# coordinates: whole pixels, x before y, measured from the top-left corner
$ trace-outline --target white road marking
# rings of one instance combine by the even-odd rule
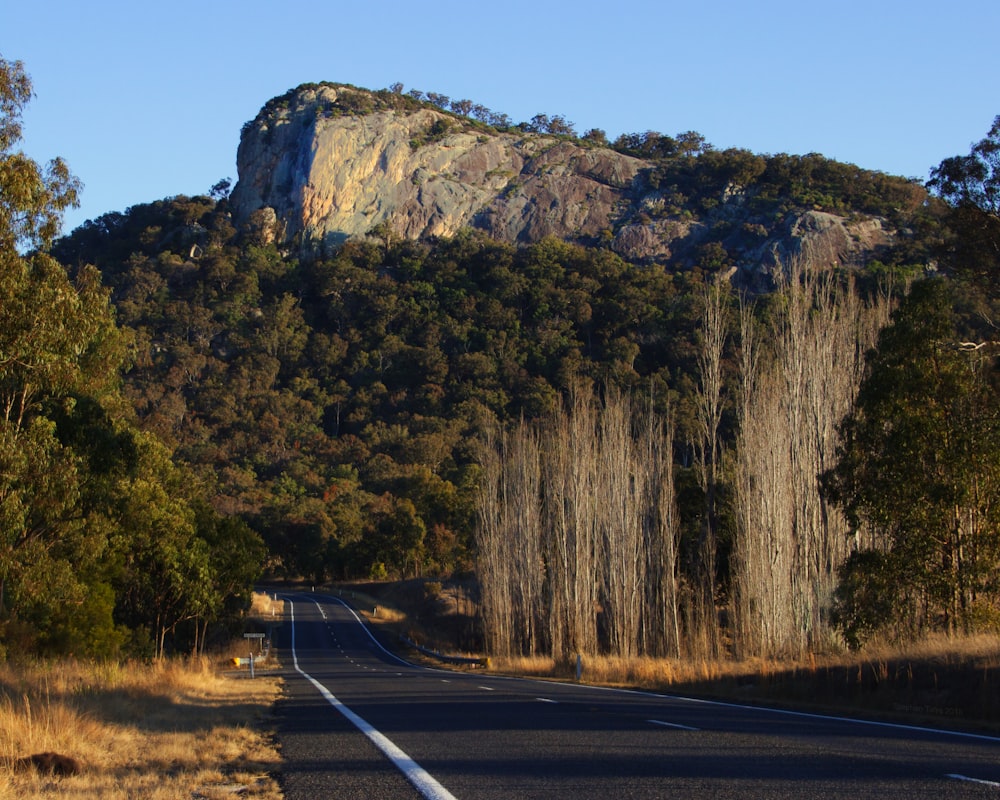
[[[646,721],[649,723],[660,726],[672,728],[689,731],[698,731],[701,729],[676,723],[672,723],[660,720],[651,719]]]
[[[486,691],[494,691],[495,689],[491,687],[485,686],[480,686],[477,688],[479,688]]]
[[[535,699],[539,702],[553,704],[558,704],[558,701],[550,698],[538,697]]]
[[[1000,782],[973,778],[959,774],[949,774],[945,776],[951,779],[990,786],[996,788],[1000,788]]]
[[[458,800],[454,796],[387,737],[364,720],[342,703],[322,684],[303,670],[298,663],[295,642],[295,630],[294,603],[288,600],[291,624],[291,646],[294,668],[312,684],[330,704],[362,732],[385,754],[414,786],[426,800]]]
[[[667,698],[679,702],[730,708],[754,712],[831,722],[846,723],[864,726],[923,733],[949,737],[956,737],[979,741],[1000,742],[1000,737],[961,731],[863,719],[850,717],[829,715],[760,706],[753,706],[737,703],[680,696],[662,695],[631,690],[623,690],[600,687],[590,687],[595,691],[614,691]]]

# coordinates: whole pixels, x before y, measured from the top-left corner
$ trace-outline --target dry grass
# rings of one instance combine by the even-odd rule
[[[631,686],[647,688],[664,688],[701,681],[709,681],[744,673],[749,669],[756,672],[767,666],[762,663],[694,660],[641,657],[630,658],[602,655],[582,657],[581,666],[583,679],[589,683],[614,686]],[[554,659],[547,657],[519,657],[515,658],[490,658],[492,670],[504,673],[559,678],[575,677],[576,665],[575,659],[559,663]]]
[[[986,635],[963,638],[933,637],[906,647],[872,646],[858,654],[810,655],[801,660],[723,660],[624,658],[585,655],[582,659],[582,678],[585,683],[691,693],[737,701],[775,703],[827,712],[856,712],[936,724],[954,723],[1000,731],[1000,637]],[[548,657],[491,659],[491,669],[503,673],[567,680],[575,677],[576,658],[559,663]]]
[[[274,775],[281,761],[269,736],[260,729],[260,723],[281,689],[276,679],[227,677],[206,660],[147,664],[90,664],[63,662],[21,667],[0,667],[0,796],[30,799],[63,794],[87,800],[127,798],[161,799],[243,797],[277,800],[282,796]],[[14,769],[15,758],[49,750],[75,758],[83,767],[80,775],[64,777],[41,775],[32,769]]]
[[[285,601],[277,598],[276,594],[264,592],[254,592],[249,613],[250,617],[258,621],[266,623],[270,620],[280,619],[284,613]]]

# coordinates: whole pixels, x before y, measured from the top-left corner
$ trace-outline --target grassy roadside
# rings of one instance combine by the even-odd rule
[[[278,800],[282,795],[275,775],[280,768],[280,757],[264,722],[281,690],[280,680],[262,671],[254,681],[230,669],[232,656],[242,654],[243,642],[232,652],[209,659],[173,660],[156,663],[86,663],[70,661],[0,666],[0,796],[31,799],[61,795],[88,800],[203,798],[209,800],[236,796]],[[18,765],[16,759],[42,752],[55,752],[73,758],[80,766],[79,774],[66,776],[52,775]]]

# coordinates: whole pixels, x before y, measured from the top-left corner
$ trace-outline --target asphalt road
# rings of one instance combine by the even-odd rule
[[[288,800],[331,798],[427,798],[469,800],[524,798],[765,798],[1000,798],[1000,738],[778,711],[660,695],[429,669],[407,664],[379,647],[351,610],[335,598],[318,595],[286,595],[286,618],[276,642],[287,676],[287,695],[278,708],[278,736],[283,752],[283,787]]]

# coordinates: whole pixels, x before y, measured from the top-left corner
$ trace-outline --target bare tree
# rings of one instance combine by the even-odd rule
[[[651,397],[641,440],[640,461],[646,466],[645,475],[644,520],[643,524],[646,560],[645,583],[646,590],[641,638],[642,652],[649,655],[679,657],[681,653],[681,640],[679,617],[679,539],[680,529],[675,496],[673,461],[673,422],[670,415],[660,416],[654,413]]]
[[[591,392],[575,389],[568,404],[542,426],[519,425],[508,434],[494,434],[484,447],[477,538],[484,621],[491,653],[502,654],[549,652],[561,660],[574,653],[593,653],[603,649],[622,655],[680,652],[677,604],[677,522],[673,489],[671,425],[649,413],[639,426],[630,398],[611,390],[599,407]]]
[[[646,560],[643,544],[642,505],[644,484],[643,467],[636,457],[631,427],[632,415],[631,402],[616,391],[608,391],[599,423],[598,454],[600,495],[602,500],[598,507],[598,522],[604,553],[604,611],[611,653],[632,657],[637,654]]]
[[[550,612],[550,635],[553,656],[559,659],[574,653],[597,653],[598,643],[596,617],[598,601],[598,560],[600,552],[596,526],[596,510],[599,500],[597,490],[595,445],[596,415],[591,393],[578,386],[570,392],[569,409],[555,415],[546,431],[544,451],[545,507],[551,605]]]
[[[734,607],[738,648],[745,655],[797,655],[829,644],[832,634],[828,621],[836,580],[836,571],[853,547],[850,532],[842,515],[826,503],[819,491],[818,476],[832,465],[836,446],[836,427],[850,407],[860,381],[865,351],[872,345],[879,322],[887,317],[884,298],[866,307],[851,284],[840,285],[833,275],[793,262],[788,267],[788,282],[782,289],[785,309],[770,332],[775,351],[765,358],[755,335],[751,310],[744,306],[741,315],[741,387],[737,415],[740,428],[735,453],[734,478],[737,513],[737,537],[734,549]]]
[[[542,571],[538,445],[537,434],[523,421],[513,434],[491,432],[483,448],[481,462],[483,473],[478,502],[479,517],[477,536],[480,580],[483,594],[483,616],[490,652],[500,655],[531,655],[539,652],[541,643],[539,623],[542,618]]]
[[[694,444],[705,501],[696,556],[694,608],[694,635],[705,656],[714,657],[719,654],[719,628],[716,616],[716,567],[718,532],[718,498],[721,450],[720,435],[724,398],[723,356],[730,325],[729,292],[728,284],[716,282],[705,285],[698,357],[699,383],[697,398],[697,419],[699,426],[699,438]]]

